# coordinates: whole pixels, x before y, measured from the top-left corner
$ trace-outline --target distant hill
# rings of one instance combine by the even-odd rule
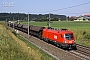
[[[3,20],[1,21],[8,20],[14,20],[12,19],[17,20],[27,20],[27,18],[28,14],[22,13],[0,13],[0,21]],[[30,20],[39,21],[47,21],[48,19],[49,14],[30,14]],[[54,20],[56,21],[57,20],[59,19],[62,20],[66,20],[66,16],[64,15],[51,14],[50,13],[51,20],[55,21]]]

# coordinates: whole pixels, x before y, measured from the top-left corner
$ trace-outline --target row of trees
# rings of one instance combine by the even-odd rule
[[[0,13],[0,20],[4,21],[5,20],[27,20],[27,18],[28,14],[22,13]],[[30,20],[35,21],[47,21],[49,18],[48,19],[49,15],[49,14],[29,14],[30,16]],[[50,17],[52,21],[58,21],[58,19],[62,20],[66,20],[66,16],[64,15],[51,14],[50,15]]]

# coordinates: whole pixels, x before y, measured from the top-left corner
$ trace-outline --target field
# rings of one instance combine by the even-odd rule
[[[79,22],[69,21],[51,21],[51,27],[58,28],[56,29],[66,28],[73,31],[75,35],[76,39],[76,43],[84,45],[90,47],[90,21],[86,22],[88,21]],[[35,22],[31,21],[30,24],[30,25],[43,26],[47,27],[47,22]],[[21,22],[21,24],[27,24],[27,22]]]
[[[7,28],[5,27],[5,23],[1,22],[0,23],[0,60],[56,60],[54,58],[40,50],[35,46],[30,43],[23,38],[21,37],[13,31],[13,33]]]
[[[82,22],[78,22],[68,21],[52,21],[51,23],[51,27],[60,28],[75,29],[80,29],[80,30],[84,29],[85,30],[89,29],[90,31],[89,24],[90,26],[90,22],[84,22],[86,21]],[[31,21],[30,24],[32,25],[43,26],[47,27],[47,22],[35,22]],[[27,22],[23,22],[23,24],[27,24]]]

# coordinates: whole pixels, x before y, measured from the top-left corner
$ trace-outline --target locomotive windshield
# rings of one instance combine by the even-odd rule
[[[68,40],[74,39],[73,38],[73,34],[65,34],[65,38]]]

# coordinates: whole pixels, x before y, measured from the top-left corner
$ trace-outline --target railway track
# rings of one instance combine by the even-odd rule
[[[73,50],[69,51],[71,53],[81,57],[82,58],[86,60],[90,60],[90,48],[82,45],[77,44],[77,50]]]
[[[90,57],[90,48],[82,45],[77,44],[77,51],[76,49],[77,52],[80,51],[80,53]]]

